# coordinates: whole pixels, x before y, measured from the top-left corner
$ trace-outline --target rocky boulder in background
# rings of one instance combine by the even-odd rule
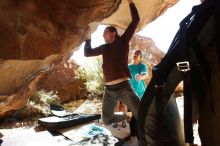
[[[39,84],[39,89],[44,89],[44,90],[57,92],[57,94],[61,102],[61,103],[66,102],[73,100],[76,100],[81,98],[85,98],[85,96],[86,95],[82,94],[86,92],[85,81],[81,79],[77,76],[77,71],[79,66],[72,60],[69,59],[69,60],[63,63],[56,66],[56,67],[51,74],[48,75],[43,78]]]

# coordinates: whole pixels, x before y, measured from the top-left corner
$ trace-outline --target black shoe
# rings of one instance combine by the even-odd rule
[[[122,123],[121,127],[126,128],[127,126],[125,121],[122,121]]]
[[[114,122],[112,126],[114,127],[112,128],[117,128],[118,127],[118,123],[116,122],[115,123]]]

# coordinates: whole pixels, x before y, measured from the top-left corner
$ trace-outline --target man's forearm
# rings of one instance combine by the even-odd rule
[[[131,13],[132,21],[139,22],[140,19],[139,16],[137,9],[134,3],[132,2],[130,2],[129,5]]]
[[[129,5],[132,18],[132,20],[125,31],[121,37],[125,42],[129,42],[133,35],[135,31],[135,29],[136,29],[140,19],[138,13],[137,9],[136,8],[134,3],[132,2],[130,2]]]
[[[101,46],[94,48],[91,47],[91,39],[86,39],[85,41],[84,52],[84,56],[88,57],[101,55],[102,53],[102,46]]]
[[[133,2],[133,0],[127,0],[127,1],[129,4]]]
[[[91,39],[86,39],[88,40],[85,40],[84,52],[84,56],[89,57],[90,55],[91,49],[92,51],[91,44]]]

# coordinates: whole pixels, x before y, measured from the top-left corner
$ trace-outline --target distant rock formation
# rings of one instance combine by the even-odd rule
[[[142,61],[143,61],[148,64],[155,65],[159,63],[162,58],[165,54],[165,53],[158,48],[153,40],[150,38],[138,35],[134,35],[134,36],[131,41],[130,43],[130,47],[132,51],[130,51],[130,55],[129,55],[131,58],[133,51],[133,50],[138,49],[140,49],[142,51],[143,55]]]
[[[138,35],[134,35],[132,39],[131,38],[130,47],[131,49],[129,57],[129,62],[133,61],[132,60],[132,55],[135,49],[138,49],[142,51],[142,56],[143,54],[142,61],[142,62],[148,66],[148,72],[149,76],[146,80],[146,84],[148,84],[152,76],[152,69],[154,65],[158,64],[165,54],[165,53],[160,50],[156,45],[154,41],[150,38]]]
[[[82,98],[82,97],[86,91],[85,83],[86,82],[79,78],[78,77],[76,71],[77,71],[79,66],[71,60],[70,60],[58,65],[53,71],[53,72],[41,80],[41,82],[39,82],[39,89],[44,89],[48,91],[56,91],[61,103],[70,101],[71,100],[76,100]]]

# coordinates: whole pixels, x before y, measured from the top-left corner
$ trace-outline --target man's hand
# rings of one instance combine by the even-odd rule
[[[91,38],[91,30],[89,26],[86,31],[85,40],[90,40]]]
[[[133,0],[127,0],[127,1],[129,4],[133,2]]]

